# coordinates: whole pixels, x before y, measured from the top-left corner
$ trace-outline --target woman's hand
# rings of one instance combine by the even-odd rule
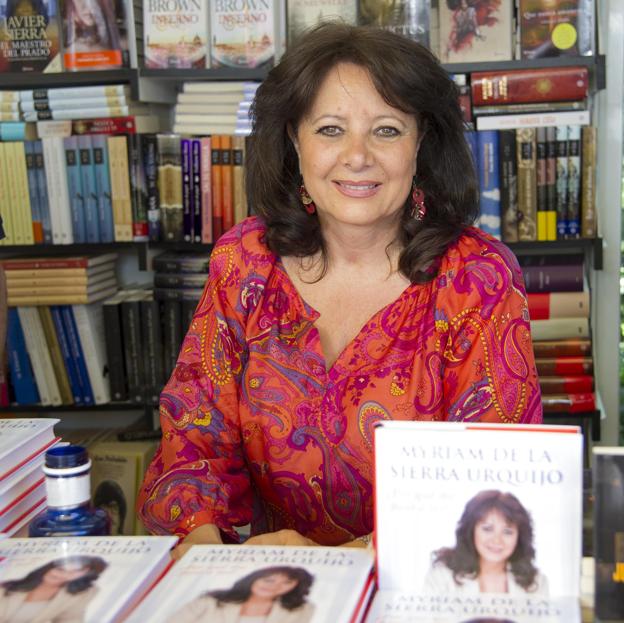
[[[367,548],[371,548],[372,550],[373,544],[372,537],[372,533],[358,537],[351,541],[343,544],[342,547]]]
[[[220,532],[216,525],[212,524],[206,524],[196,528],[192,531],[172,550],[171,555],[174,560],[179,560],[193,544],[222,544],[223,542],[221,538]]]
[[[305,537],[296,531],[288,529],[284,529],[276,532],[267,533],[251,537],[243,544],[248,545],[262,545],[285,546],[316,546],[317,543]]]

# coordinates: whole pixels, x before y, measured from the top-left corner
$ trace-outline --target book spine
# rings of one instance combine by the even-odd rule
[[[28,122],[32,122],[56,120],[58,121],[88,119],[102,117],[120,117],[129,115],[131,109],[127,106],[120,106],[118,107],[80,108],[65,109],[59,110],[42,110],[22,113],[23,119]]]
[[[547,175],[546,171],[547,161],[547,157],[546,128],[542,127],[536,129],[536,187],[537,209],[537,241],[548,241],[548,228],[547,217],[548,213],[547,198]]]
[[[141,334],[141,318],[138,298],[132,300],[124,300],[121,304],[121,311],[122,327],[124,346],[124,355],[126,366],[129,400],[134,403],[142,404],[145,382],[142,353]]]
[[[191,208],[192,216],[193,242],[198,243],[202,243],[202,190],[201,183],[202,159],[201,139],[195,138],[191,140],[191,194],[192,204]]]
[[[501,195],[501,217],[502,237],[505,242],[518,242],[518,209],[517,192],[518,186],[516,152],[516,130],[501,130],[499,134],[499,164]]]
[[[155,134],[144,134],[141,139],[142,151],[142,158],[145,176],[145,181],[147,202],[148,237],[151,242],[158,242],[161,238],[161,232],[158,183],[157,142]]]
[[[546,128],[546,196],[547,214],[546,218],[547,236],[546,240],[553,241],[557,239],[557,196],[556,173],[557,154],[556,131],[556,126],[550,126]]]
[[[65,368],[68,376],[74,404],[78,406],[84,404],[82,390],[75,361],[72,356],[68,338],[64,325],[60,306],[50,306],[50,313],[54,326]]]
[[[12,244],[21,245],[25,244],[25,236],[21,202],[17,182],[17,178],[15,156],[13,149],[13,143],[7,143],[3,146],[4,152],[7,195],[5,204],[9,210],[7,221],[12,224],[11,231],[13,238]]]
[[[92,159],[93,149],[90,135],[81,135],[76,137],[77,143],[80,166],[80,171],[82,178],[83,202],[85,220],[86,240],[89,243],[97,243],[101,241],[100,234],[100,227],[98,209],[98,204],[94,165]]]
[[[581,193],[581,234],[583,238],[594,238],[597,234],[597,226],[595,197],[596,181],[596,128],[591,126],[582,127],[582,170]]]
[[[580,111],[556,112],[527,114],[505,115],[481,116],[476,118],[476,130],[507,129],[519,129],[525,127],[532,127],[532,128],[562,125],[577,125],[586,126],[590,124],[591,120],[590,110]]]
[[[213,221],[212,198],[212,175],[211,170],[212,158],[211,137],[200,138],[201,144],[201,242],[205,244],[213,243],[213,234],[212,225]]]
[[[232,142],[232,136],[228,135],[221,135],[221,153],[220,160],[222,169],[221,170],[222,205],[223,215],[223,232],[228,231],[234,224],[233,182]]]
[[[581,168],[580,153],[581,131],[580,126],[568,126],[568,157],[567,170],[568,174],[567,179],[568,184],[567,193],[567,225],[566,236],[573,239],[580,237],[581,231],[580,185],[581,181]]]
[[[577,394],[592,393],[594,390],[594,381],[593,376],[589,375],[575,376],[544,376],[540,372],[539,383],[542,394],[550,395],[553,394]]]
[[[232,141],[233,181],[234,211],[234,221],[237,225],[248,216],[248,210],[244,174],[246,148],[245,137],[241,136],[233,136]]]
[[[128,397],[125,366],[123,339],[120,310],[121,300],[107,300],[103,305],[104,326],[104,330],[106,338],[106,354],[109,365],[109,375],[111,396],[114,401],[126,401]]]
[[[45,340],[51,361],[51,369],[58,385],[60,395],[62,404],[69,405],[73,403],[73,396],[67,371],[64,362],[51,313],[49,308],[45,306],[40,306],[37,309]]]
[[[94,405],[94,397],[86,366],[84,352],[79,337],[71,305],[61,305],[60,309],[64,327],[70,349],[71,354],[74,361],[81,390],[81,395],[85,405]]]
[[[587,97],[589,88],[589,75],[586,67],[554,67],[550,68],[527,69],[498,72],[472,72],[471,77],[472,99],[473,106],[512,103],[522,103],[570,100],[578,100]]]
[[[158,186],[160,202],[161,236],[164,241],[183,241],[182,171],[181,138],[178,134],[158,134],[157,138],[158,148]]]
[[[127,140],[127,136],[107,136],[107,143],[109,162],[109,171],[111,183],[113,214],[116,242],[129,242],[133,240],[132,217],[132,205],[130,183]]]
[[[19,200],[20,213],[22,217],[22,226],[24,237],[24,244],[30,245],[35,244],[33,225],[32,207],[31,205],[28,181],[28,174],[24,141],[12,142],[13,151],[12,155],[14,163],[16,179],[17,193]]]
[[[43,224],[41,210],[41,199],[39,196],[37,175],[35,159],[35,148],[34,141],[26,141],[24,144],[25,150],[27,174],[29,197],[31,206],[32,218],[33,239],[35,244],[40,244],[44,242]]]
[[[530,316],[532,320],[553,318],[576,317],[589,317],[590,307],[590,299],[588,290],[579,292],[559,292],[531,293],[527,293],[527,299]]]
[[[19,405],[37,404],[40,400],[35,378],[27,350],[23,332],[17,308],[9,308],[7,320],[7,350],[9,366],[9,373],[16,401]]]
[[[596,402],[594,393],[575,393],[573,394],[564,394],[542,395],[542,408],[545,413],[584,413],[596,410]]]
[[[218,134],[211,137],[211,177],[212,199],[212,222],[213,240],[218,240],[224,232],[223,213],[222,173],[221,154],[221,138]]]
[[[128,88],[122,84],[117,85],[84,86],[76,87],[50,88],[52,89],[40,88],[30,90],[20,91],[20,101],[41,100],[72,99],[78,97],[118,97],[125,96]]]
[[[54,244],[70,244],[74,243],[72,228],[72,216],[67,177],[65,152],[62,137],[51,137],[42,139],[45,170],[51,218],[52,235]]]
[[[120,107],[127,107],[128,105],[125,95],[108,97],[104,96],[91,98],[84,97],[63,99],[51,98],[27,100],[20,102],[20,107],[23,113],[27,113],[69,110],[77,110],[78,108],[87,110],[98,109],[116,109]]]
[[[591,341],[588,339],[569,339],[567,340],[556,340],[535,342],[533,346],[534,354],[536,358],[571,357],[578,357],[591,356],[592,352],[591,347]]]
[[[13,231],[13,226],[14,218],[12,214],[12,205],[8,191],[8,161],[5,143],[0,142],[0,203],[3,207],[3,225],[5,236],[4,240],[0,240],[0,246],[5,245],[13,245],[15,242]]]
[[[143,242],[149,239],[148,231],[147,208],[146,201],[145,180],[141,154],[142,150],[141,141],[141,135],[137,134],[129,134],[127,138],[128,148],[128,158],[130,166],[129,171],[132,223],[132,239],[136,242]]]
[[[105,135],[89,135],[93,151],[92,156],[93,166],[95,181],[95,190],[97,201],[97,211],[99,222],[100,241],[104,243],[111,243],[115,241],[115,233],[113,217],[112,195],[109,166],[108,149]]]
[[[165,378],[168,378],[174,370],[182,340],[181,313],[181,302],[173,300],[166,300],[162,302],[163,318],[163,342],[165,373]]]
[[[154,286],[160,288],[203,288],[207,279],[207,275],[204,273],[176,273],[172,274],[156,272],[154,276]]]
[[[518,182],[518,241],[537,241],[537,222],[536,171],[536,135],[535,128],[524,128],[516,131]]]
[[[175,300],[179,301],[188,300],[192,300],[199,301],[203,292],[203,288],[184,288],[180,289],[176,288],[154,288],[154,298],[161,300]]]
[[[577,338],[585,338],[589,337],[589,324],[587,318],[583,317],[581,318],[555,318],[544,320],[530,320],[532,338],[536,341],[545,340]]]
[[[585,376],[593,374],[593,359],[590,357],[556,357],[558,358],[536,359],[536,366],[539,375],[550,376]]]
[[[184,241],[189,242],[193,241],[193,218],[191,168],[192,164],[191,159],[191,139],[187,138],[181,138],[181,145],[182,179],[182,195],[183,217],[183,237]]]
[[[556,151],[557,155],[556,164],[557,213],[557,238],[562,239],[566,238],[568,230],[568,213],[567,209],[568,197],[568,126],[561,125],[556,127]]]
[[[142,340],[146,381],[146,397],[148,404],[158,405],[159,396],[165,383],[163,363],[163,341],[161,325],[160,303],[154,299],[140,302],[142,325]]]
[[[33,147],[35,174],[37,189],[37,194],[39,202],[41,219],[43,240],[43,244],[52,244],[53,240],[52,235],[52,228],[49,203],[48,198],[48,193],[45,169],[43,153],[43,146],[41,140],[34,140]]]
[[[536,292],[579,292],[583,290],[583,265],[572,264],[568,265],[528,266],[521,266],[527,293]]]
[[[152,265],[154,271],[166,273],[208,273],[209,265],[209,256],[185,257],[175,258],[170,255],[163,254],[154,258]]]

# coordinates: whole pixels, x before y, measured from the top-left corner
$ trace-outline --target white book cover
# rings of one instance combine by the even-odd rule
[[[357,21],[357,0],[288,0],[287,5],[287,30],[288,44],[290,45],[306,30],[322,22],[329,21],[337,21],[355,25]]]
[[[115,96],[122,96],[130,93],[129,87],[122,84],[117,85],[85,86],[43,89],[25,90],[20,92],[20,101],[29,101],[35,99],[47,99],[51,101],[55,99],[60,99],[90,97]]]
[[[10,535],[15,534],[16,526],[19,525],[25,516],[30,514],[34,509],[45,505],[46,501],[46,488],[44,482],[39,482],[28,490],[6,507],[0,510],[0,531]]]
[[[469,599],[486,594],[540,598],[579,597],[581,561],[582,503],[582,437],[578,427],[408,422],[382,422],[375,430],[375,493],[379,589],[422,593],[436,598],[441,595]]]
[[[177,623],[193,623],[203,621],[235,621],[249,619],[280,623],[349,623],[359,604],[361,595],[367,589],[373,565],[373,554],[367,550],[353,548],[305,547],[220,546],[196,545],[189,550],[130,617],[127,623],[163,623],[173,621]]]
[[[108,365],[106,353],[103,309],[101,303],[86,305],[76,305],[72,306],[78,333],[84,355],[88,375],[94,396],[95,404],[105,404],[111,401],[110,385],[107,371]]]
[[[58,439],[54,434],[53,426],[60,420],[52,418],[13,418],[9,419],[0,419],[0,483],[7,481],[15,475],[17,469],[25,467],[28,462],[34,460],[43,452],[57,443]]]
[[[10,476],[0,483],[0,513],[4,512],[9,506],[38,486],[44,483],[44,476],[42,468],[44,461],[44,455],[40,454],[26,464]]]
[[[506,129],[547,127],[561,125],[572,125],[587,126],[591,124],[590,111],[584,110],[582,111],[546,112],[542,113],[499,115],[478,116],[476,122],[477,130],[495,130]]]
[[[63,138],[60,135],[42,139],[46,181],[47,183],[53,240],[53,244],[73,244],[73,235],[68,185],[67,179]]]
[[[184,2],[163,2],[156,0],[144,0],[143,5],[144,47],[145,67],[150,69],[189,68],[201,69],[206,67],[208,39],[208,5],[215,3],[202,0],[188,0]]]
[[[0,619],[10,621],[17,611],[24,614],[27,607],[32,621],[65,621],[89,623],[111,623],[121,621],[143,596],[170,563],[170,550],[177,541],[177,537],[74,537],[69,539],[60,538],[10,539],[0,541],[0,557],[6,559],[6,564],[0,567]],[[28,601],[28,596],[41,586],[49,597],[47,600]]]
[[[256,2],[210,2],[210,63],[212,67],[234,67],[253,68],[274,63],[276,50],[276,35],[279,31],[279,11],[277,5],[280,0],[260,0]]]

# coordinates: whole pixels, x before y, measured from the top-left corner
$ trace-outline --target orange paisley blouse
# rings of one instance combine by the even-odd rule
[[[504,245],[475,228],[469,228],[443,256],[437,276],[430,283],[409,285],[395,301],[375,313],[327,371],[315,323],[319,314],[300,297],[279,259],[263,242],[264,224],[253,216],[223,235],[212,253],[208,281],[182,346],[175,370],[161,395],[160,410],[163,439],[142,484],[138,511],[151,532],[185,535],[200,524],[215,523],[226,537],[236,540],[234,527],[251,523],[252,534],[291,528],[321,544],[340,544],[373,530],[373,470],[372,433],[375,422],[385,419],[540,423],[543,416],[529,328],[529,316],[521,272],[514,256]]]

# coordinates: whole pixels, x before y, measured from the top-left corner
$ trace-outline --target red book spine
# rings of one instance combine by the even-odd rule
[[[584,394],[593,392],[594,386],[593,377],[589,375],[580,375],[578,376],[540,376],[539,381],[540,387],[542,394],[559,394],[563,393],[570,394]]]
[[[134,116],[121,117],[99,118],[80,120],[76,120],[72,121],[72,134],[107,134],[111,135],[118,134],[136,134],[136,126]]]
[[[589,357],[555,357],[557,358],[539,359],[536,360],[536,366],[539,374],[553,375],[557,376],[576,375],[585,375],[593,373],[593,360]]]
[[[574,393],[572,394],[542,395],[542,404],[544,412],[559,413],[578,413],[596,411],[595,397],[593,393]]]
[[[75,257],[73,258],[57,258],[35,259],[5,260],[0,263],[6,271],[21,270],[48,269],[75,268],[85,268],[89,267],[88,258]]]
[[[586,97],[589,91],[588,70],[584,67],[560,67],[556,68],[527,69],[511,71],[489,72],[475,72],[471,74],[472,106],[497,104],[576,100]]]

